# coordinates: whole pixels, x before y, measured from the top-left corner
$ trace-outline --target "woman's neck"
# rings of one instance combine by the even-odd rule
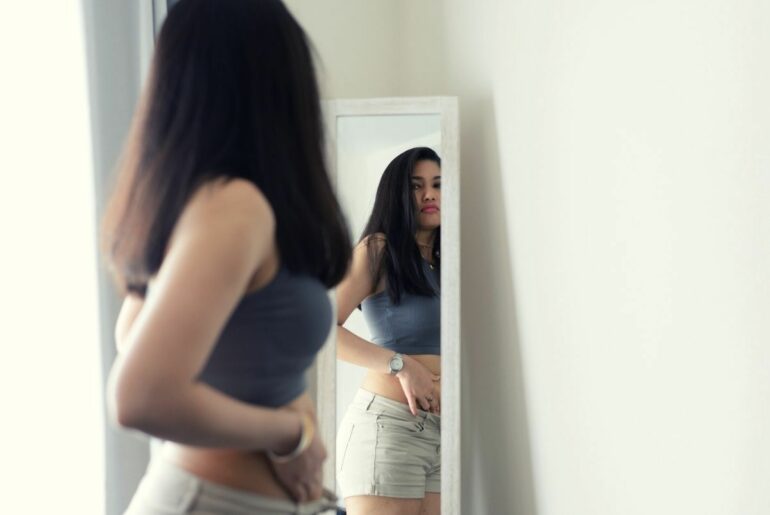
[[[432,230],[418,230],[415,236],[415,239],[418,246],[423,247],[432,247],[435,240],[435,232]]]

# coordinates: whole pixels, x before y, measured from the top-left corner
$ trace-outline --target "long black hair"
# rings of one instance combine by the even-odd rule
[[[118,184],[105,217],[104,242],[118,280],[125,289],[143,294],[148,281],[159,269],[170,234],[184,206],[198,187],[214,179],[244,178],[257,186],[267,198],[275,214],[277,242],[282,262],[290,271],[312,275],[331,288],[344,277],[351,255],[351,244],[346,224],[324,166],[322,122],[318,89],[309,44],[303,30],[279,0],[180,0],[170,10],[158,38],[150,73],[123,154]]]
[[[439,294],[428,281],[422,262],[422,256],[414,236],[418,228],[414,194],[411,187],[411,177],[417,162],[425,160],[433,161],[440,166],[441,160],[435,151],[426,147],[416,147],[399,154],[389,163],[380,179],[372,212],[359,241],[366,241],[370,263],[370,269],[375,290],[384,274],[386,281],[386,290],[393,303],[399,303],[404,292],[426,296],[433,296]],[[436,230],[431,252],[435,268],[440,266],[440,226]],[[385,242],[377,242],[377,234],[383,234]]]

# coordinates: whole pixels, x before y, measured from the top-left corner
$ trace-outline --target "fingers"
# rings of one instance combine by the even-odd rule
[[[316,485],[317,484],[319,489],[323,490],[323,469],[319,467],[318,471],[314,477],[314,481]]]
[[[441,381],[440,380],[440,375],[433,375],[432,381],[435,382]]]
[[[314,474],[312,477],[296,478],[294,483],[293,494],[295,501],[300,503],[305,502],[310,502],[319,499],[323,494],[323,485],[320,474]]]
[[[430,404],[430,408],[429,410],[431,413],[438,414],[440,410],[440,400],[437,398],[431,395],[427,397],[426,398]]]
[[[434,390],[425,395],[425,399],[430,407],[425,410],[433,413],[438,414],[440,411],[440,393]]]
[[[417,410],[417,408],[414,395],[408,394],[407,395],[407,401],[409,406],[410,412],[414,415],[412,416],[416,416],[418,415]]]
[[[308,494],[308,500],[311,501],[319,499],[323,493],[323,488],[320,482],[314,482],[306,487]]]
[[[424,411],[430,411],[430,407],[431,407],[429,400],[428,402],[428,397],[421,397],[419,401],[419,403],[421,407]]]
[[[322,447],[320,455],[320,459],[322,462],[326,460],[328,456],[328,454],[325,447]]]
[[[323,472],[321,467],[319,466],[310,476],[305,478],[303,482],[307,496],[307,501],[313,501],[319,499],[323,493]]]
[[[297,481],[292,493],[297,503],[308,502],[319,499],[323,493],[323,488],[322,481],[316,477],[305,482],[301,481]]]
[[[294,498],[296,502],[301,503],[308,501],[308,489],[305,484],[297,482],[292,488],[292,493]]]

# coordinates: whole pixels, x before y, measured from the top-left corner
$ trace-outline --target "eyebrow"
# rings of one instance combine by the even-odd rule
[[[419,176],[412,176],[411,179],[414,180],[420,181],[424,181],[424,178]],[[435,176],[429,180],[434,180],[441,179],[441,176],[439,175],[437,176]]]

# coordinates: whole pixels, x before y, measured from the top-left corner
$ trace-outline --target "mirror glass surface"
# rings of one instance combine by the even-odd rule
[[[340,116],[336,117],[336,186],[339,199],[351,230],[352,242],[357,243],[372,211],[378,184],[387,165],[400,153],[413,147],[429,147],[442,156],[441,142],[441,114],[409,114],[405,115],[372,115]],[[336,427],[340,428],[340,422],[363,380],[367,369],[337,360],[336,389]],[[371,341],[370,333],[361,311],[355,308],[343,326],[366,340]],[[338,482],[336,494],[340,495]]]

